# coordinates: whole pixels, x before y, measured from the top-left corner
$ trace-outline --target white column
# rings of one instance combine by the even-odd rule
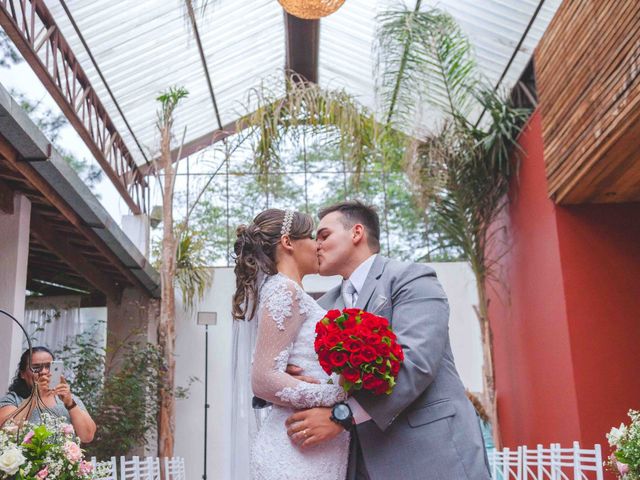
[[[31,203],[26,197],[20,194],[14,194],[14,214],[0,213],[0,309],[7,311],[21,322],[24,320],[29,242]],[[16,370],[22,350],[23,333],[17,325],[4,315],[0,315],[0,380],[0,394],[4,394]]]
[[[122,216],[122,229],[129,238],[143,255],[148,259],[149,257],[150,238],[149,219],[148,215],[144,214],[138,215],[126,215]]]

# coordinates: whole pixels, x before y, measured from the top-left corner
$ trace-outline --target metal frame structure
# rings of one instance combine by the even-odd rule
[[[138,214],[146,212],[148,184],[91,84],[82,67],[61,32],[43,0],[0,0],[0,24],[52,96],[112,182],[133,213]]]

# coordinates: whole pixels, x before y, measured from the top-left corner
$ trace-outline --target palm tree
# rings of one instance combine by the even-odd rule
[[[477,71],[469,41],[451,17],[438,9],[421,10],[419,0],[413,9],[390,10],[379,15],[379,26],[376,36],[377,71],[376,76],[378,98],[388,124],[409,134],[405,159],[405,165],[419,203],[424,210],[433,209],[436,227],[446,235],[448,247],[458,248],[469,262],[476,279],[479,301],[476,311],[480,323],[484,357],[483,374],[485,393],[497,442],[499,438],[491,327],[488,316],[487,284],[489,279],[497,279],[496,262],[504,252],[496,240],[495,222],[508,201],[507,194],[518,166],[517,139],[529,111],[512,106],[482,80]],[[426,133],[420,126],[421,115],[425,115],[425,107],[429,108],[428,114],[437,116],[440,125]],[[480,111],[488,113],[488,120],[482,123],[470,121]]]

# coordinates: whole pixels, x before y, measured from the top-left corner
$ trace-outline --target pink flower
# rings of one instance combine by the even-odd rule
[[[32,430],[25,435],[25,436],[22,443],[25,444],[30,444],[32,439],[35,434],[36,433]]]
[[[70,424],[63,424],[61,428],[62,433],[67,436],[72,436],[75,432],[73,426]]]
[[[88,462],[83,460],[80,464],[79,467],[79,473],[84,476],[89,476],[93,471],[93,466],[92,464]]]
[[[618,470],[621,475],[625,475],[629,473],[629,465],[626,464],[618,461],[616,461],[616,466]]]
[[[36,477],[38,480],[42,480],[46,478],[47,478],[49,472],[48,471],[48,466],[45,466],[44,468],[39,471],[36,475]]]
[[[82,451],[79,445],[71,441],[67,441],[64,445],[64,450],[66,458],[72,463],[76,463],[82,459]]]

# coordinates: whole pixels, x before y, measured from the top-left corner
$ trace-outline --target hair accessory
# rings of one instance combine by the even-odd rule
[[[289,234],[291,229],[294,213],[294,211],[290,210],[286,210],[284,216],[282,227],[280,232],[281,236]]]

